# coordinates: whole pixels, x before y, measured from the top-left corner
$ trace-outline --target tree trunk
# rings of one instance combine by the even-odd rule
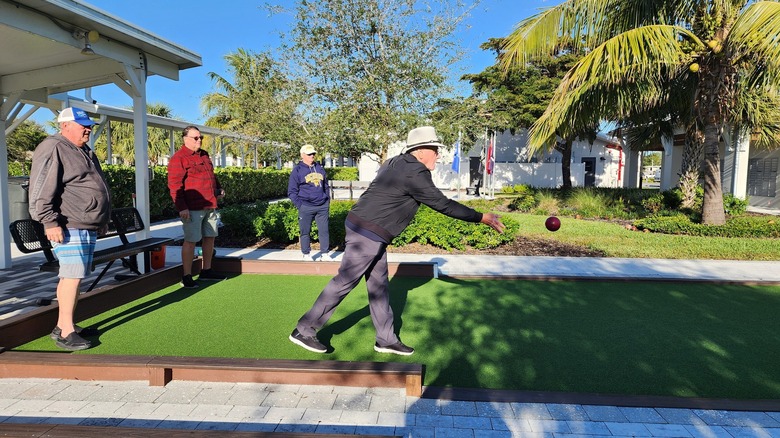
[[[562,188],[567,190],[572,188],[571,177],[571,167],[572,145],[573,141],[571,138],[567,138],[564,144],[560,145],[560,151],[562,154],[562,180],[563,178]]]
[[[707,123],[704,128],[704,195],[702,211],[702,223],[708,225],[722,225],[726,222],[721,182],[720,162],[719,153],[719,131],[717,125],[711,123]]]
[[[687,129],[683,152],[679,184],[682,194],[682,207],[690,209],[694,206],[696,193],[696,189],[699,179],[704,137],[695,124]]]

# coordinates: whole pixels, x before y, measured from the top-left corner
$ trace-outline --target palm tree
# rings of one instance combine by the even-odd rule
[[[686,137],[693,145],[700,140],[703,153],[704,202],[701,221],[706,224],[725,224],[720,173],[719,141],[725,130],[751,132],[755,144],[776,147],[780,141],[780,4],[776,1],[722,0],[568,0],[522,21],[507,39],[503,61],[506,67],[555,52],[560,41],[571,42],[590,51],[566,75],[544,114],[531,128],[530,143],[532,148],[552,147],[558,137],[605,119],[632,126],[642,117],[647,121],[678,120],[686,131]],[[646,118],[655,113],[656,119]]]
[[[113,121],[111,125],[112,145],[112,154],[119,156],[124,164],[134,165],[135,153],[134,125],[130,123]],[[159,159],[170,154],[169,137],[168,130],[152,127],[147,127],[147,134],[149,165],[158,165]],[[163,103],[149,103],[147,107],[147,114],[169,118],[173,118],[173,112],[171,107]],[[106,131],[96,141],[96,152],[101,159],[106,160]]]

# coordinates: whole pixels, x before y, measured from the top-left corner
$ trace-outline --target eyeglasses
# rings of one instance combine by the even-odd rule
[[[186,136],[186,138],[190,138],[196,141],[201,141],[206,137],[202,136],[196,136],[194,137]]]
[[[310,153],[305,155],[311,156],[315,156],[316,155],[316,151],[315,153]]]

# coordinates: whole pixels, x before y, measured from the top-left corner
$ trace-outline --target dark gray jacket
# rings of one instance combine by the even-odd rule
[[[421,203],[445,215],[468,222],[481,222],[482,214],[444,196],[432,181],[431,172],[416,158],[409,154],[402,154],[386,161],[380,168],[376,177],[359,199],[348,215],[349,221],[380,236],[389,242],[406,228],[414,217]]]
[[[59,225],[66,228],[96,230],[108,223],[110,212],[110,199],[108,186],[97,158],[88,146],[78,147],[59,133],[45,138],[34,151],[29,188],[29,210],[32,218],[41,222],[46,229]]]

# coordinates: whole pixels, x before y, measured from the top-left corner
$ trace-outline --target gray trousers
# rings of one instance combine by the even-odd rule
[[[303,336],[315,336],[317,330],[324,326],[340,303],[365,275],[367,286],[370,314],[376,330],[376,343],[383,347],[397,343],[399,340],[394,331],[394,316],[389,300],[389,290],[387,256],[386,251],[387,244],[371,240],[346,227],[346,246],[338,273],[326,286],[315,301],[311,309],[300,318],[296,327]]]

